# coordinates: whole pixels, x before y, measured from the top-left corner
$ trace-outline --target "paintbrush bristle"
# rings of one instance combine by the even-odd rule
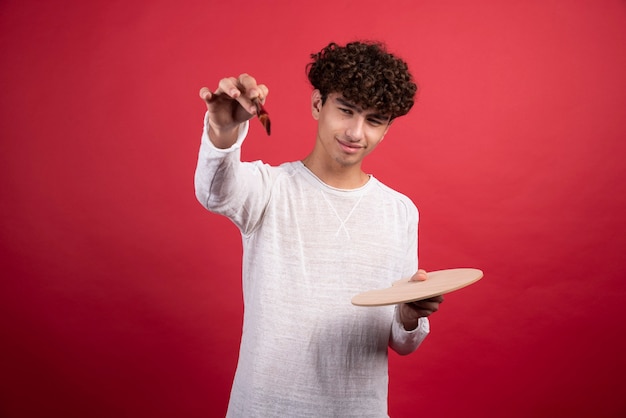
[[[259,98],[254,98],[253,101],[257,111],[257,115],[260,121],[264,127],[266,131],[266,132],[269,136],[271,132],[271,125],[268,113],[267,112],[261,104]]]
[[[267,114],[268,113],[262,113],[259,115],[259,119],[262,124],[264,127],[268,135],[268,137],[271,133],[271,125],[269,117]]]

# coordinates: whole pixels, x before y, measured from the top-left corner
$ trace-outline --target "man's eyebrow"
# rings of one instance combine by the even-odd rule
[[[336,101],[340,104],[351,109],[356,111],[360,113],[364,112],[363,111],[360,107],[346,100],[341,97],[336,97]]]
[[[348,101],[341,97],[336,97],[335,100],[341,105],[349,108],[357,112],[358,113],[363,113],[364,111],[363,109],[356,105]],[[379,113],[374,113],[369,115],[369,117],[381,120],[382,121],[387,121],[391,118],[390,117]]]

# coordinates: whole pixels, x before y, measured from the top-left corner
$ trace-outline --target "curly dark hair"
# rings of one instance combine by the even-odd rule
[[[365,109],[374,109],[385,115],[389,115],[391,119],[407,114],[414,104],[417,86],[414,82],[407,65],[403,60],[387,52],[385,45],[378,42],[363,42],[357,41],[341,46],[332,42],[317,53],[311,54],[312,62],[306,65],[307,76],[313,88],[320,91],[323,105],[330,93],[339,93],[347,100]]]

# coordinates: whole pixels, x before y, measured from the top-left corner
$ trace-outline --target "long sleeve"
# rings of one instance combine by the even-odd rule
[[[210,211],[226,216],[234,222],[243,233],[248,233],[258,225],[270,195],[270,172],[265,165],[260,162],[240,162],[241,148],[248,131],[249,123],[245,122],[240,127],[238,139],[234,145],[227,149],[220,149],[214,146],[208,135],[208,113],[205,118],[198,159],[194,180],[196,197],[201,204]]]
[[[389,345],[394,351],[401,355],[406,355],[415,351],[426,337],[430,331],[429,319],[425,318],[420,318],[418,321],[418,325],[414,330],[408,331],[405,330],[400,320],[399,310],[399,306],[396,305],[393,319]]]
[[[207,113],[204,122],[198,159],[194,180],[196,196],[199,202],[206,208],[211,210],[211,206],[210,202],[211,196],[211,187],[221,165],[230,160],[238,161],[240,157],[240,148],[247,134],[248,124],[241,125],[236,143],[228,149],[220,149],[214,146],[208,135],[208,111]]]
[[[406,332],[400,319],[399,306],[396,306],[393,317],[389,341],[389,347],[399,354],[406,355],[411,353],[416,350],[429,333],[430,329],[428,318],[420,318],[417,327],[413,330]],[[407,241],[406,252],[404,256],[406,261],[402,277],[410,277],[418,270],[418,234],[419,212],[413,203],[407,206]]]

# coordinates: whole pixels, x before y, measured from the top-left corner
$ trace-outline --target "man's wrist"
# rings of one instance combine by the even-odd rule
[[[209,139],[215,147],[222,149],[226,149],[231,147],[237,141],[239,134],[240,124],[230,128],[222,128],[213,126],[209,120],[207,126]]]
[[[406,331],[414,331],[419,325],[419,317],[415,318],[405,318],[405,315],[403,315],[404,307],[405,306],[401,305],[399,311],[399,318],[401,323],[403,327]]]

